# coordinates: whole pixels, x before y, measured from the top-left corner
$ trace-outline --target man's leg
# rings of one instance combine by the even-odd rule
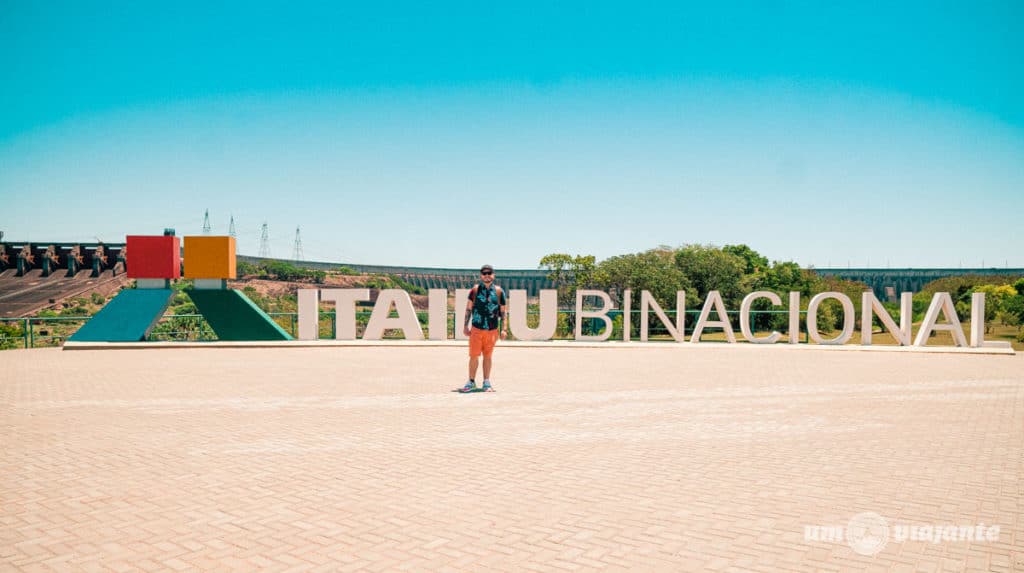
[[[483,370],[484,380],[483,389],[486,391],[493,391],[490,379],[492,368],[492,355],[499,331],[495,330],[487,333],[486,341],[482,349],[483,357]]]
[[[483,356],[483,372],[484,380],[489,381],[492,367],[492,357],[489,353]]]
[[[470,380],[474,380],[477,372],[479,360],[479,356],[471,356],[469,360],[468,373],[468,377]],[[486,378],[489,371],[489,358],[485,358],[484,363],[484,368],[485,376]]]
[[[471,329],[469,344],[469,355],[468,376],[469,380],[475,380],[479,362],[479,357],[483,350],[483,342],[480,331],[477,328]]]

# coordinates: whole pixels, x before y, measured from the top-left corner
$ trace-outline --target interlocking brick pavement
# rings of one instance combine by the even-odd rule
[[[705,346],[619,349],[498,348],[494,394],[448,392],[464,380],[464,349],[448,348],[189,349],[62,352],[54,349],[0,352],[0,570],[11,571],[787,571],[1024,571],[1024,357],[839,352]],[[1000,525],[999,541],[890,542],[875,556],[860,555],[844,542],[806,541],[805,525],[843,525],[860,512],[875,512],[893,523]]]

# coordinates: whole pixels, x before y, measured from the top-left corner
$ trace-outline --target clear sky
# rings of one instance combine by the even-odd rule
[[[610,256],[663,245],[747,243],[770,258],[823,266],[1024,266],[1024,2],[678,3],[495,3],[23,2],[0,0],[0,229],[12,240],[122,240],[126,234],[157,234],[170,225],[181,235],[200,233],[204,209],[209,209],[214,233],[225,233],[233,214],[242,254],[257,254],[260,224],[269,223],[272,256],[291,257],[295,227],[300,225],[306,259],[425,266],[532,268],[550,251]]]

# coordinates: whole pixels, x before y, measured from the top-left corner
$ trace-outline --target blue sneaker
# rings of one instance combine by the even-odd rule
[[[486,379],[483,383],[483,388],[482,388],[484,392],[493,392],[495,391],[492,386],[490,381]]]
[[[476,384],[474,380],[469,380],[463,387],[459,389],[459,392],[464,393],[473,392],[477,390]]]

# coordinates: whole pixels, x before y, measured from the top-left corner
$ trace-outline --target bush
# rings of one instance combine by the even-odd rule
[[[238,277],[241,277],[259,274],[260,272],[260,267],[254,264],[248,262],[242,261],[238,261],[236,265],[236,273]]]
[[[297,267],[289,263],[282,261],[261,261],[259,268],[258,273],[261,278],[274,278],[278,280],[289,281],[311,281],[317,284],[321,284],[325,281],[326,275],[326,271],[308,269]]]
[[[25,332],[18,326],[12,324],[0,322],[0,349],[6,349],[19,348],[23,347]]]
[[[150,336],[152,340],[190,340],[215,339],[216,336],[201,317],[177,317],[160,321],[154,328]]]
[[[1024,323],[1024,292],[1018,290],[1018,295],[1014,296],[1007,300],[1003,311],[1012,316],[1016,322],[1008,323],[1006,324],[1020,324]]]
[[[385,289],[400,289],[415,294],[422,295],[427,293],[426,289],[414,285],[394,275],[374,275],[367,280],[363,285],[365,288],[382,290]]]

